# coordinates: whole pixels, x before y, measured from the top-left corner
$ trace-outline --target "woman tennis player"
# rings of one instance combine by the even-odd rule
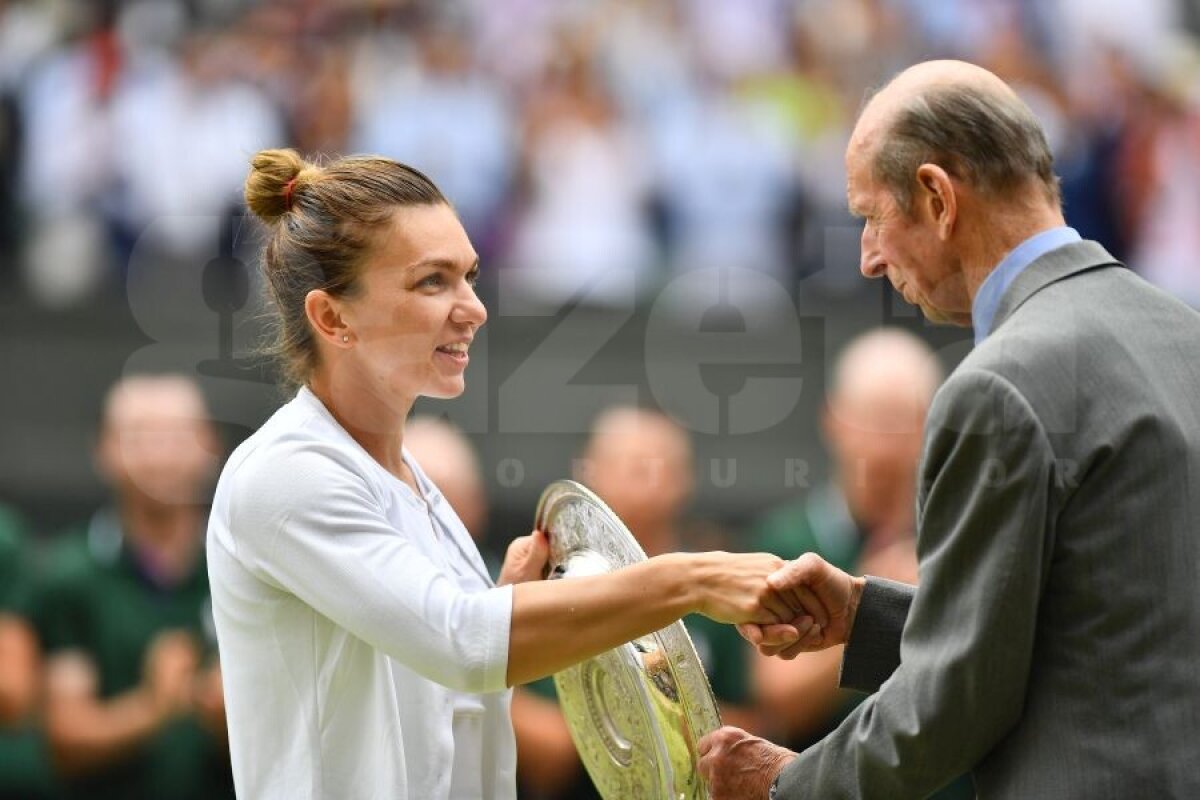
[[[250,209],[272,228],[262,262],[278,322],[278,354],[298,392],[230,456],[217,488],[208,536],[208,562],[224,680],[233,766],[238,796],[260,800],[380,798],[426,800],[515,797],[515,747],[509,715],[510,686],[537,679],[697,611],[724,622],[786,622],[797,614],[768,589],[765,577],[783,563],[773,555],[669,554],[601,576],[541,582],[548,544],[540,531],[514,541],[495,586],[477,550],[455,513],[404,448],[404,421],[417,396],[449,398],[462,394],[471,343],[487,315],[474,290],[479,260],[452,207],[426,176],[400,163],[376,157],[348,157],[323,166],[307,163],[293,150],[267,150],[255,155],[244,192]]]

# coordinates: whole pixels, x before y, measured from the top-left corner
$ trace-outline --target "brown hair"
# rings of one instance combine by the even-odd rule
[[[272,229],[264,252],[262,264],[272,302],[273,342],[265,349],[280,361],[285,381],[292,386],[305,383],[319,356],[305,312],[305,298],[310,291],[320,289],[338,297],[357,291],[357,276],[373,245],[375,234],[389,221],[398,207],[444,204],[447,200],[429,178],[411,167],[383,157],[359,156],[341,158],[324,165],[308,162],[294,149],[262,150],[253,156],[244,191],[247,207]]]
[[[932,163],[997,199],[1011,199],[1032,181],[1041,187],[1048,202],[1061,205],[1059,182],[1053,171],[1053,158],[1041,125],[1031,110],[1018,97],[983,91],[968,85],[934,86],[909,98],[893,116],[883,144],[876,149],[873,167],[876,178],[886,185],[905,212],[911,212],[917,170],[922,163]]]

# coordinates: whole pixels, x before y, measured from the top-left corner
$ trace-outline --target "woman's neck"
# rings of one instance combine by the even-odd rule
[[[387,471],[411,485],[415,483],[412,473],[404,463],[402,452],[404,423],[412,404],[411,400],[400,403],[401,408],[391,405],[368,388],[356,382],[348,375],[340,381],[318,371],[309,380],[308,387],[349,435],[375,460]]]

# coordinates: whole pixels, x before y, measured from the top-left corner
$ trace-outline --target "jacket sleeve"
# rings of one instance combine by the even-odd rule
[[[874,693],[900,664],[900,650],[901,636],[914,595],[916,586],[868,576],[856,615],[850,639],[844,651],[839,680],[840,687],[867,693]]]
[[[1038,608],[1053,542],[1052,490],[1055,462],[1048,438],[1030,406],[1011,383],[996,375],[978,370],[955,374],[938,393],[930,413],[918,498],[918,545],[920,587],[914,595],[900,643],[900,666],[833,733],[789,764],[778,779],[778,798],[922,798],[973,766],[1019,721],[1033,653]]]

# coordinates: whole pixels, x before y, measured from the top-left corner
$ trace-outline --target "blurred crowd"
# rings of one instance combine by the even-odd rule
[[[557,305],[571,297],[602,306],[634,304],[680,273],[714,267],[758,270],[795,292],[801,279],[825,272],[829,230],[854,225],[845,214],[841,148],[866,93],[904,65],[933,56],[961,57],[985,65],[1019,88],[1051,134],[1070,222],[1158,283],[1200,305],[1200,55],[1195,36],[1200,17],[1197,0],[588,0],[0,0],[0,270],[7,285],[24,287],[41,305],[67,307],[117,293],[136,247],[168,260],[215,256],[211,220],[240,209],[239,192],[252,151],[287,143],[310,154],[370,151],[397,158],[428,172],[455,203],[487,265],[501,269],[514,297]]]

